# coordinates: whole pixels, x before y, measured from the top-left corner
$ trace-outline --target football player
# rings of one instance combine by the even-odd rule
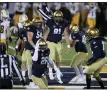
[[[87,5],[88,12],[87,21],[89,28],[95,28],[96,26],[96,13],[97,11],[100,12],[100,8],[98,7],[97,3],[91,2],[93,3],[89,3],[89,5]]]
[[[14,21],[14,25],[17,25],[19,23],[19,19],[20,15],[24,14],[26,12],[26,8],[29,7],[29,3],[23,3],[19,2],[21,3],[15,3],[14,12],[15,10]]]
[[[82,65],[85,60],[87,60],[88,53],[85,43],[86,45],[86,39],[84,31],[79,31],[79,27],[76,25],[74,25],[70,27],[71,33],[71,39],[72,37],[71,43],[71,47],[74,47],[76,52],[77,52],[77,54],[73,56],[70,66],[73,68],[76,74],[76,78],[75,76],[71,81],[72,82],[79,82],[84,80],[84,77]]]
[[[2,42],[6,44],[8,47],[7,43],[8,44],[7,42],[9,38],[10,41],[11,37],[10,39],[11,33],[9,28],[10,28],[9,14],[8,10],[3,9],[2,11],[1,9],[0,15],[1,13],[0,18],[0,42]]]
[[[37,42],[35,47],[35,51],[33,57],[32,56],[33,61],[32,70],[32,79],[35,84],[41,89],[48,89],[48,82],[45,75],[44,74],[47,69],[48,64],[50,64],[52,68],[56,71],[56,75],[58,79],[62,82],[60,76],[61,78],[62,74],[58,68],[56,66],[53,61],[49,58],[50,50],[47,46],[47,45],[46,41],[42,38],[40,38]]]
[[[62,40],[61,42],[62,38],[63,33],[64,34],[67,44],[68,44],[67,47],[70,48],[70,42],[68,32],[68,24],[63,18],[63,13],[60,11],[55,11],[54,14],[53,18],[46,21],[46,25],[44,33],[44,39],[47,40],[48,46],[50,50],[50,57],[53,61],[54,60],[55,63],[58,68],[60,67],[61,54],[62,46]],[[50,73],[52,73],[52,69],[51,68],[49,69],[50,75],[49,73],[50,79],[54,79],[53,76],[54,75]]]
[[[87,32],[87,33],[89,40],[90,45],[92,52],[92,56],[93,54],[92,58],[89,59],[87,63],[88,66],[85,68],[84,72],[86,75],[87,90],[88,89],[90,89],[91,81],[91,75],[93,75],[98,82],[102,89],[104,89],[103,81],[101,79],[100,75],[99,75],[103,67],[107,62],[106,54],[104,48],[104,38],[100,37],[99,34],[99,30],[96,28],[92,29],[89,29]]]
[[[47,40],[48,46],[50,49],[51,54],[50,52],[50,58],[56,63],[57,67],[60,67],[61,51],[62,47],[61,41],[62,39],[62,34],[66,35],[65,36],[66,41],[69,46],[70,46],[70,42],[68,33],[67,29],[68,31],[68,26],[67,22],[63,19],[63,13],[60,11],[55,11],[54,14],[53,19],[49,19],[46,23],[46,25],[44,35],[44,39]]]
[[[66,7],[70,10],[71,14],[73,15],[71,25],[75,24],[79,25],[80,16],[79,3],[75,3],[77,2],[73,3],[65,3]]]
[[[22,54],[24,47],[24,40],[22,38],[22,34],[23,36],[22,32],[24,32],[22,30],[24,27],[23,26],[26,21],[28,21],[28,18],[26,14],[21,14],[23,15],[20,15],[18,24],[15,26],[11,27],[11,29],[13,29],[15,33],[15,35],[17,35],[18,39],[18,41],[17,41],[15,49],[16,49],[16,52],[20,52],[20,54]],[[16,31],[15,32],[15,30],[16,30]],[[17,33],[17,34],[16,34],[16,33]]]
[[[31,77],[32,72],[31,74],[32,70],[32,56],[34,53],[34,47],[36,44],[37,40],[41,37],[43,37],[43,27],[42,29],[43,22],[42,18],[38,16],[37,16],[35,17],[34,17],[32,21],[32,25],[28,28],[27,34],[27,38],[28,42],[26,46],[26,53],[25,57],[28,56],[26,59],[27,59],[29,66],[28,67],[28,71],[30,72],[28,72],[30,75],[30,79]],[[24,61],[26,61],[24,57],[22,57]],[[34,84],[31,82],[30,86],[31,86]]]

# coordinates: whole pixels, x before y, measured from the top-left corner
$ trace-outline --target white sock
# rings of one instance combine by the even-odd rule
[[[49,73],[53,73],[52,70],[53,69],[49,67]]]
[[[27,71],[22,71],[22,76],[25,77],[25,72]]]
[[[31,68],[28,67],[28,76],[30,80],[31,78],[32,72]]]
[[[78,67],[75,67],[73,68],[76,74],[76,76],[80,75],[80,71],[79,71]]]
[[[80,66],[78,67],[80,72],[81,76],[84,76],[83,70],[82,66]]]

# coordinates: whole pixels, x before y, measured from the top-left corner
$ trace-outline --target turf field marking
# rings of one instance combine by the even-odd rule
[[[10,49],[15,50],[15,48],[11,46],[8,46]]]

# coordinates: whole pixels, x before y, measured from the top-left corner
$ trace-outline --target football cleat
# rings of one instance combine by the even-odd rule
[[[64,75],[59,71],[57,71],[55,76],[55,80],[59,81],[57,82],[61,84],[64,82],[61,80],[61,77]]]

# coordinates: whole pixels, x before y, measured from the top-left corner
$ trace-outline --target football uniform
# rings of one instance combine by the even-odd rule
[[[91,7],[87,5],[87,9],[89,9],[87,18],[87,22],[89,26],[89,28],[92,28],[96,26],[96,16],[97,6],[95,5],[92,9]]]
[[[75,32],[71,33],[71,36],[72,40],[76,41],[76,43],[74,47],[76,52],[77,52],[76,56],[75,54],[71,62],[71,65],[69,66],[74,67],[80,65],[85,61],[83,60],[86,60],[88,53],[85,43],[86,43],[86,39],[85,34],[83,31],[78,31],[80,32],[74,33]]]
[[[48,47],[45,51],[39,50],[38,51],[38,59],[37,60],[33,60],[32,69],[32,79],[34,83],[38,86],[39,86],[40,89],[47,89],[48,87],[48,83],[46,77],[45,77],[42,75],[46,72],[44,71],[47,71],[47,66],[50,52],[49,48]]]
[[[84,27],[86,25],[86,21],[88,13],[88,11],[86,7],[86,4],[84,3],[78,3],[80,4],[81,14],[81,27]]]
[[[53,61],[54,59],[54,61],[59,68],[59,65],[58,64],[60,63],[61,55],[62,43],[61,45],[62,35],[63,34],[65,29],[68,25],[68,24],[65,20],[59,25],[56,24],[53,19],[51,19],[47,21],[46,24],[49,28],[50,30],[49,35],[48,33],[47,42],[48,40],[47,44],[48,42],[48,46],[50,49],[50,57]]]
[[[0,21],[0,42],[6,43],[7,33],[9,29],[10,25],[10,21]]]
[[[101,70],[105,63],[106,65],[107,61],[107,60],[104,48],[104,42],[102,38],[97,38],[89,40],[90,45],[92,52],[92,56],[93,54],[92,58],[91,58],[88,60],[89,66],[87,66],[87,67],[84,71],[84,73],[88,74],[92,74],[96,77],[98,77]]]
[[[74,25],[74,24],[79,25],[80,14],[79,9],[79,3],[66,3],[67,8],[69,9],[72,15],[73,15],[71,24]]]
[[[27,66],[26,65],[26,61],[27,63],[29,68],[32,68],[32,56],[34,53],[34,49],[30,44],[28,41],[28,38],[27,33],[29,32],[33,32],[33,41],[35,45],[37,41],[41,36],[42,38],[43,33],[43,29],[41,27],[38,31],[38,29],[31,25],[32,26],[25,27],[24,25],[24,29],[28,31],[22,31],[22,35],[20,36],[22,36],[25,43],[24,48],[23,54],[22,55],[22,59],[23,65]],[[29,76],[32,76],[30,75],[29,74],[32,74],[28,72],[28,74]],[[23,66],[22,65],[22,67],[23,67]],[[29,77],[29,78],[30,78],[30,77]]]

